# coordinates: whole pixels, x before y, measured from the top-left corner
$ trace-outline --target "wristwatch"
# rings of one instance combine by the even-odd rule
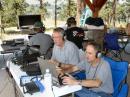
[[[78,85],[81,85],[82,87],[82,80],[78,80]]]
[[[60,61],[58,64],[58,67],[61,67],[62,63]]]

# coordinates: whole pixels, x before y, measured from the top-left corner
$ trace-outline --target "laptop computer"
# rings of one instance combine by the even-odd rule
[[[48,70],[49,68],[51,75],[52,73],[53,79],[53,86],[55,84],[57,86],[63,86],[62,80],[59,76],[58,78],[58,74],[56,70],[56,66],[55,65],[48,62],[49,61],[40,57],[38,57],[38,62],[43,76],[45,73],[47,68]],[[64,76],[68,76],[66,73]]]
[[[52,74],[53,77],[57,78],[58,76],[58,74],[56,70],[56,66],[55,65],[48,62],[49,61],[40,57],[38,57],[38,62],[43,76],[45,73],[47,68],[48,69],[49,69],[51,74]]]

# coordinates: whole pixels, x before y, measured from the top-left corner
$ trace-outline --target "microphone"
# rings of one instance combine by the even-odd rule
[[[40,49],[36,47],[30,47],[30,51],[33,52],[40,52]]]
[[[40,45],[30,45],[32,46],[28,45],[27,46],[26,48],[32,52],[33,53],[38,53],[36,52],[40,53]]]

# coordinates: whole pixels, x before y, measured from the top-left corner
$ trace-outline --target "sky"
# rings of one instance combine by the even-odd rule
[[[39,4],[39,1],[37,0],[27,0],[25,1],[29,4],[35,4],[33,5],[38,4]]]

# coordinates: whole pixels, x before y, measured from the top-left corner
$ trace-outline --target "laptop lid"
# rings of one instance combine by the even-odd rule
[[[58,76],[58,74],[56,70],[56,66],[55,65],[48,62],[48,60],[38,57],[38,62],[43,76],[45,73],[47,68],[48,69],[49,69],[51,74],[52,74],[53,77],[57,78]]]

